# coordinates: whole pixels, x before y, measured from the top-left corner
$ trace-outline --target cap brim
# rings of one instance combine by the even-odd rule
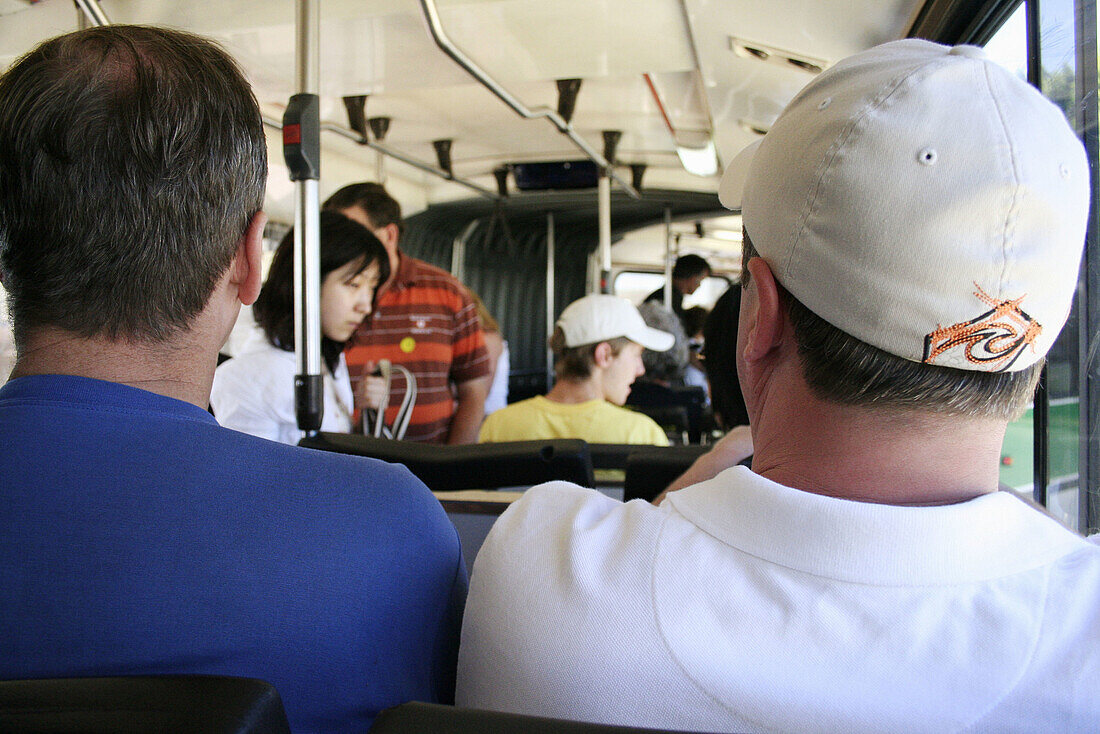
[[[627,335],[629,339],[652,351],[663,352],[669,350],[675,343],[675,338],[673,334],[649,327],[645,327],[644,331],[640,331],[636,333]]]
[[[752,161],[764,138],[755,141],[741,151],[727,167],[721,180],[718,192],[719,199],[723,206],[732,210],[737,210],[741,208],[744,188]]]

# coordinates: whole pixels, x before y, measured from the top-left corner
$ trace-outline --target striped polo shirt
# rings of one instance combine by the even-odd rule
[[[353,388],[357,392],[367,363],[376,363],[383,359],[402,365],[414,375],[417,387],[417,397],[405,439],[441,443],[446,441],[456,406],[453,385],[489,375],[490,365],[475,307],[463,285],[446,271],[399,252],[399,264],[394,281],[377,296],[373,311],[348,342],[345,353]],[[391,425],[405,392],[405,380],[395,370],[386,418],[387,425]]]

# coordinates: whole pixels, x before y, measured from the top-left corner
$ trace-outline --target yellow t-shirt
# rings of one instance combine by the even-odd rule
[[[669,445],[668,438],[656,422],[647,416],[614,405],[604,400],[593,400],[575,404],[554,403],[541,395],[533,398],[512,404],[489,415],[480,429],[479,442],[494,442],[567,438],[577,438],[593,443]]]

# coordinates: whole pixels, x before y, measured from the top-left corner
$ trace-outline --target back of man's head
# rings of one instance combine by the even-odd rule
[[[361,182],[344,186],[329,197],[323,204],[324,210],[343,211],[354,208],[359,208],[366,213],[373,228],[382,228],[392,224],[397,225],[399,234],[404,234],[404,225],[400,205],[386,190],[383,185],[373,182]]]
[[[742,208],[747,258],[757,252],[768,264],[787,302],[806,381],[819,397],[846,404],[1010,420],[1027,404],[1043,360],[1066,320],[1074,291],[1088,211],[1088,166],[1083,150],[1061,112],[1031,87],[971,47],[949,48],[921,40],[888,43],[844,60],[822,74],[798,94],[765,137],[728,168],[719,193],[727,206]]]
[[[261,209],[267,172],[265,138],[258,106],[240,70],[226,53],[207,40],[182,32],[139,26],[111,26],[80,31],[47,41],[16,62],[0,80],[0,262],[18,342],[34,328],[52,326],[83,336],[157,343],[185,329],[204,307],[219,279],[224,275],[252,216]]]
[[[710,275],[711,269],[706,259],[698,255],[692,254],[689,254],[678,257],[673,266],[672,275],[673,279],[683,279],[690,278],[701,275],[706,276]]]
[[[638,311],[647,326],[672,335],[674,339],[672,346],[664,350],[645,349],[642,358],[646,371],[645,378],[666,382],[682,378],[688,363],[689,357],[687,337],[680,319],[673,311],[657,301],[646,301],[638,305]]]

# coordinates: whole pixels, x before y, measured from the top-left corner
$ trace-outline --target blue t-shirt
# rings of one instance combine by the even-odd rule
[[[283,445],[220,427],[209,414],[194,405],[119,384],[69,376],[45,375],[17,378],[0,389],[0,679],[176,673],[236,675],[266,679],[280,691],[294,732],[365,731],[379,710],[411,699],[447,702],[453,700],[454,671],[467,579],[456,531],[431,493],[401,465]]]

